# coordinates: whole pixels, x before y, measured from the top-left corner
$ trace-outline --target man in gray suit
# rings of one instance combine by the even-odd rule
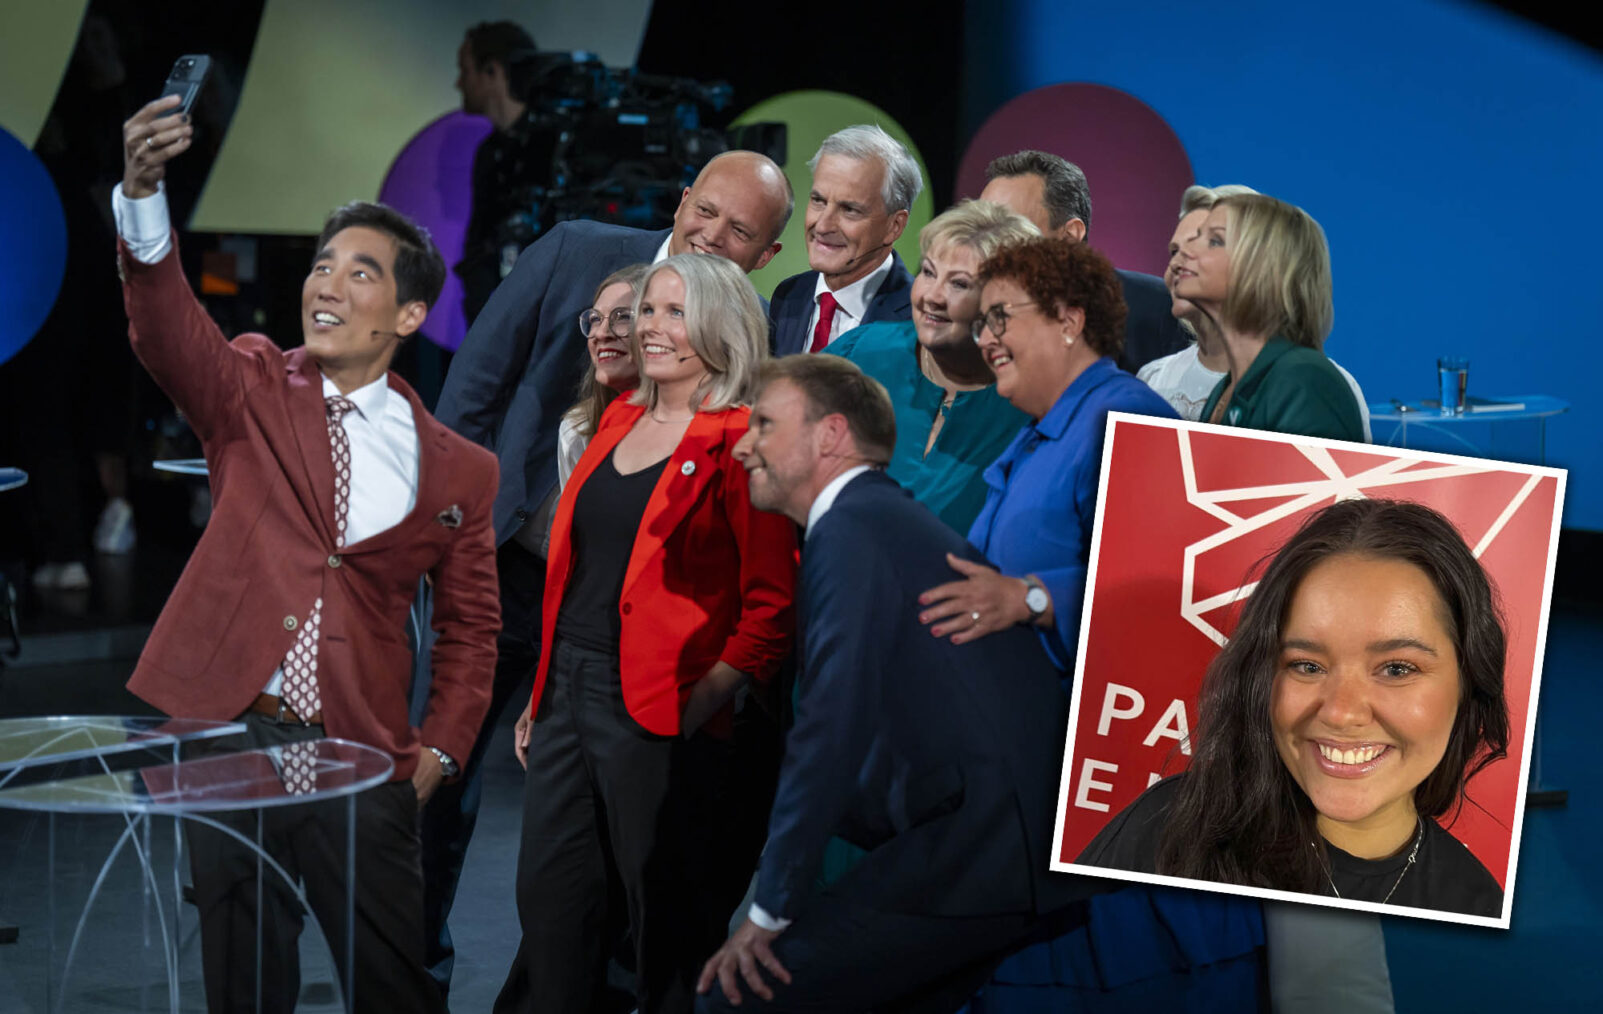
[[[491,295],[452,362],[435,414],[444,425],[497,453],[502,475],[493,511],[503,617],[491,707],[459,782],[437,795],[423,815],[423,858],[430,969],[443,988],[449,983],[453,952],[445,924],[478,810],[480,788],[479,769],[490,734],[513,691],[532,675],[538,661],[540,601],[544,580],[540,525],[529,523],[556,485],[556,440],[561,417],[572,404],[588,358],[578,321],[600,281],[619,268],[692,251],[722,256],[749,272],[764,266],[780,248],[779,238],[793,209],[793,194],[781,169],[765,155],[736,150],[714,157],[684,192],[670,229],[653,231],[585,221],[562,222],[521,254],[512,272]]]

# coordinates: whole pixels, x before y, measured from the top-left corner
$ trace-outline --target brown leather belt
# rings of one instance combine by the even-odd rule
[[[322,724],[323,719],[320,710],[304,720],[280,697],[264,693],[259,695],[249,707],[249,711],[266,716],[282,724],[313,725]]]

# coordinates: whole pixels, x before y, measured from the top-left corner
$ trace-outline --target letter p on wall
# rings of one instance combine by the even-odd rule
[[[1144,709],[1144,699],[1141,693],[1133,688],[1109,682],[1106,687],[1101,712],[1098,719],[1097,736],[1107,736],[1113,719],[1132,719],[1140,716]],[[1130,701],[1129,707],[1120,708],[1119,703],[1121,698]]]

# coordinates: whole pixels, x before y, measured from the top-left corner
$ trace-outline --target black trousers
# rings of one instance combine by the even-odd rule
[[[1032,913],[960,918],[885,912],[855,902],[847,895],[830,892],[811,899],[788,929],[773,942],[773,953],[793,978],[788,986],[758,968],[773,992],[773,1000],[764,1002],[736,975],[743,999],[738,1007],[729,1003],[716,980],[708,994],[697,998],[696,1014],[772,1012],[911,1014],[949,1014],[963,1006],[1008,954],[1036,940],[1067,918],[1083,918],[1084,905],[1046,921]]]
[[[416,792],[408,779],[364,791],[356,800],[355,966],[353,1011],[394,1012],[442,1012],[440,993],[423,968],[422,882],[418,859]],[[201,924],[202,960],[208,1007],[213,1013],[257,1011],[257,857],[253,851],[220,830],[186,820],[187,839]],[[298,878],[332,951],[342,990],[346,979],[347,799],[262,809],[260,827],[263,848],[292,876]],[[264,864],[261,881],[261,1012],[293,1012],[300,993],[298,941],[305,920],[301,906],[281,877]],[[322,726],[281,725],[257,714],[245,715],[246,733],[195,745],[188,756],[280,745],[322,738]],[[258,833],[257,812],[235,812],[210,815],[254,842]]]
[[[730,747],[702,735],[687,739],[654,735],[633,720],[623,701],[616,657],[558,641],[530,742],[516,886],[522,940],[494,1010],[498,1013],[582,1014],[604,1003],[600,998],[609,943],[606,932],[610,885],[621,885],[634,949],[639,1014],[682,1014],[692,1009],[695,974],[723,939],[729,912],[708,898],[716,857],[709,847],[710,814],[728,770]]]
[[[462,760],[461,778],[439,788],[422,812],[421,833],[427,966],[444,994],[448,989],[454,962],[454,946],[447,922],[453,903],[481,802],[483,761],[501,716],[519,688],[528,686],[538,666],[544,563],[514,540],[508,540],[497,552],[502,619],[490,707],[469,756]],[[515,702],[521,711],[523,697]]]

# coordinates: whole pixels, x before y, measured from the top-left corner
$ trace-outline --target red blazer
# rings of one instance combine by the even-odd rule
[[[620,597],[621,634],[619,656],[623,697],[633,719],[658,735],[678,735],[682,710],[693,685],[719,660],[765,681],[789,652],[794,633],[795,529],[789,518],[756,510],[750,503],[746,470],[730,453],[747,428],[748,408],[696,413],[653,490],[635,538]],[[531,699],[538,707],[551,658],[558,613],[573,564],[570,538],[574,503],[580,489],[646,410],[621,396],[608,407],[560,498],[554,515],[543,606],[544,645]]]
[[[229,343],[195,298],[173,251],[155,265],[142,264],[119,248],[133,350],[199,435],[210,470],[213,514],[142,653],[128,688],[173,717],[231,719],[243,713],[287,654],[314,600],[323,598],[318,666],[326,732],[384,749],[395,758],[394,779],[410,777],[421,742],[465,762],[488,707],[500,620],[490,511],[498,482],[495,457],[437,423],[408,386],[392,373],[388,385],[410,402],[420,445],[416,506],[399,524],[364,541],[335,548],[334,479],[320,371],[300,347],[286,353],[261,334],[245,334]],[[434,578],[436,644],[432,656],[434,680],[422,730],[409,725],[411,657],[405,626],[419,579],[426,572]]]

